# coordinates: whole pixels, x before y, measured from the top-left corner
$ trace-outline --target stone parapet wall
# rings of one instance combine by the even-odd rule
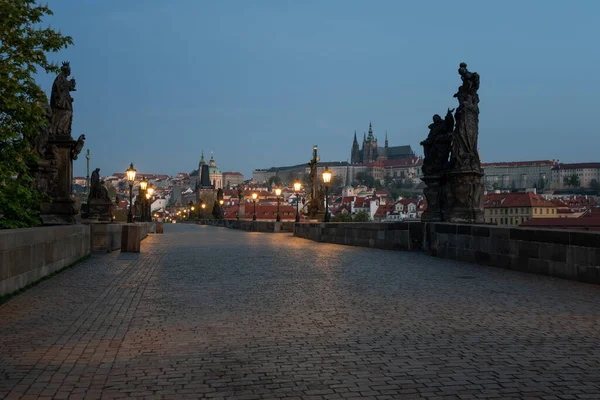
[[[128,224],[110,223],[90,223],[91,239],[91,252],[110,252],[121,248],[121,243],[123,226]],[[136,222],[135,225],[141,226],[142,240],[148,236],[148,234],[155,231],[155,222]]]
[[[485,226],[436,223],[426,225],[427,251],[434,256],[540,274],[591,283],[600,284],[600,232],[595,232]]]
[[[443,223],[401,222],[392,223],[297,223],[294,230],[295,236],[316,241],[347,245],[406,251],[422,250],[433,256],[527,272],[547,275],[589,283],[600,284],[600,232],[594,232],[501,227],[489,225],[478,225]]]
[[[245,220],[201,220],[197,222],[202,225],[220,226],[232,229],[237,229],[252,232],[279,233],[292,233],[294,228],[294,222],[257,221]]]
[[[12,293],[89,255],[91,242],[90,227],[86,225],[67,225],[65,226],[52,226],[32,228],[4,230],[0,231],[0,296]]]
[[[295,236],[317,241],[347,245],[368,247],[393,250],[419,250],[423,248],[424,232],[424,225],[419,222],[395,222],[391,223],[297,223],[294,232]]]

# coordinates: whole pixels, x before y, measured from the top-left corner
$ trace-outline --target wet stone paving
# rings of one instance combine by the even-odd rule
[[[143,241],[141,254],[98,254],[0,305],[0,398],[94,399],[98,398],[325,399],[367,398],[372,399],[477,399],[481,398],[600,399],[600,287],[570,281],[438,259],[419,253],[397,252],[311,242],[284,234],[249,233],[213,227],[179,224],[166,226],[164,235],[151,235]]]

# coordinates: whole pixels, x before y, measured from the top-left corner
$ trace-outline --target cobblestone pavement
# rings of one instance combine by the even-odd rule
[[[101,254],[44,282],[0,306],[0,398],[171,398],[256,399],[280,398],[329,399],[361,398],[382,399],[462,399],[477,398],[600,399],[600,287],[569,281],[437,259],[421,254],[367,249],[310,242],[284,234],[262,234],[180,224],[165,226],[165,235],[151,235],[142,243],[142,254]]]

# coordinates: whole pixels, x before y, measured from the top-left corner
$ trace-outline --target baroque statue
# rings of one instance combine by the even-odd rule
[[[71,137],[73,114],[72,99],[70,92],[75,91],[75,79],[69,79],[71,71],[69,62],[63,62],[60,73],[54,81],[50,98],[50,106],[47,112],[49,122],[48,129],[41,132],[36,145],[38,152],[45,151],[38,168],[39,173],[38,187],[45,193],[49,194],[49,198],[42,202],[40,217],[44,225],[52,225],[73,224],[79,221],[79,211],[72,193],[73,162],[84,147],[85,135],[80,135],[76,141]],[[103,197],[102,202],[106,201]]]
[[[72,104],[74,100],[69,93],[75,90],[76,83],[74,78],[68,79],[71,71],[69,62],[63,62],[61,69],[61,73],[56,77],[52,87],[51,98],[52,118],[51,131],[53,135],[71,135],[73,112],[73,108]]]
[[[100,179],[99,168],[97,168],[91,173],[90,183],[90,187],[87,204],[88,206],[88,218],[91,220],[95,220],[103,222],[110,222],[112,219],[112,209],[113,205],[104,181]]]
[[[454,97],[458,99],[459,103],[455,116],[456,122],[456,128],[453,135],[451,165],[456,170],[461,170],[480,171],[481,169],[478,151],[478,145],[479,97],[477,92],[480,84],[480,77],[478,73],[468,71],[467,64],[463,62],[459,67],[458,72],[462,79],[462,83]]]
[[[452,114],[454,110],[448,109],[444,120],[437,113],[433,117],[433,123],[428,126],[430,131],[428,137],[420,143],[424,149],[424,158],[422,170],[425,175],[429,175],[437,173],[443,170],[447,166],[449,159],[453,128],[454,130],[454,118]]]
[[[424,147],[423,175],[422,179],[426,186],[424,192],[427,202],[427,209],[422,216],[422,221],[436,221],[478,223],[483,222],[483,176],[477,146],[478,139],[479,101],[478,91],[480,83],[480,74],[468,71],[466,63],[461,63],[458,70],[462,83],[454,97],[458,100],[459,104],[453,118],[451,108],[443,121],[439,115],[434,115],[433,123],[429,125],[429,136],[420,144]]]

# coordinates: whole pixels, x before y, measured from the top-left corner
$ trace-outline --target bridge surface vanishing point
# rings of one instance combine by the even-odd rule
[[[419,253],[385,251],[312,242],[283,234],[248,233],[220,228],[182,224],[165,226],[165,234],[149,236],[142,244],[142,254],[101,254],[44,282],[0,306],[0,398],[193,398],[250,399],[287,398],[341,399],[357,397],[377,399],[442,398],[530,398],[553,399],[600,398],[600,288],[586,284],[433,258]]]

